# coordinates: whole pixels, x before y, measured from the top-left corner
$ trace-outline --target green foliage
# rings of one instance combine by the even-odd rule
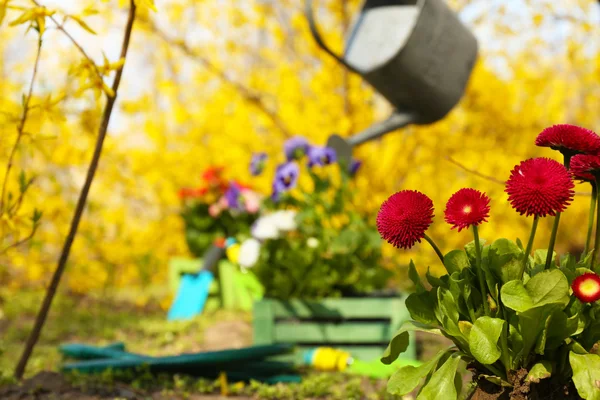
[[[257,219],[258,203],[258,195],[244,186],[235,181],[228,181],[223,174],[223,168],[214,166],[205,170],[202,174],[202,180],[200,186],[196,188],[182,188],[179,192],[183,207],[181,213],[185,226],[185,239],[191,253],[196,257],[203,257],[205,252],[216,239],[239,235],[248,236],[251,224]],[[230,204],[227,193],[235,188],[237,195],[236,204]]]
[[[276,203],[267,203],[271,210],[296,210],[294,229],[280,232],[279,237],[266,240],[262,243],[260,259],[253,270],[265,288],[265,296],[283,300],[292,298],[315,299],[326,297],[351,296],[360,295],[384,288],[391,275],[390,271],[382,266],[381,240],[374,223],[375,214],[359,212],[353,203],[355,190],[349,177],[337,163],[320,167],[300,173],[310,177],[310,181],[300,195],[284,193]]]
[[[431,289],[425,288],[412,261],[409,267],[409,276],[417,290],[407,298],[406,305],[414,321],[407,321],[394,336],[381,359],[386,365],[392,362],[406,349],[410,330],[441,334],[452,340],[454,344],[449,353],[439,354],[419,368],[402,368],[389,380],[388,389],[395,394],[410,393],[425,379],[419,398],[433,398],[442,391],[447,399],[456,399],[458,392],[453,383],[459,358],[475,366],[478,375],[498,385],[508,386],[512,385],[510,372],[525,368],[530,372],[526,380],[536,383],[551,376],[563,381],[573,380],[581,396],[587,399],[600,399],[600,357],[593,346],[600,338],[600,305],[583,303],[572,294],[570,285],[576,277],[589,271],[590,260],[587,256],[578,261],[570,255],[562,256],[559,267],[544,268],[547,251],[539,250],[526,260],[521,246],[507,239],[500,239],[481,247],[482,258],[481,271],[484,275],[486,293],[481,293],[476,277],[475,243],[471,242],[463,250],[453,250],[443,258],[448,274],[440,277],[426,276]],[[491,309],[487,316],[484,311],[483,302],[486,297]],[[525,261],[526,265],[524,277],[519,279],[519,271]]]

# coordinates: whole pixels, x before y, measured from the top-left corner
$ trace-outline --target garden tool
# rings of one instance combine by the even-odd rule
[[[348,352],[338,349],[327,347],[317,347],[317,348],[306,350],[303,355],[303,360],[304,364],[321,371],[335,371],[344,372],[355,375],[367,376],[374,378],[388,378],[399,368],[406,365],[419,366],[421,363],[415,360],[410,360],[400,359],[392,365],[385,365],[378,359],[367,362],[352,357]]]
[[[209,294],[210,287],[214,279],[214,272],[218,263],[224,255],[224,248],[221,243],[215,242],[208,250],[202,259],[203,263],[201,270],[195,274],[186,274],[182,276],[176,297],[167,315],[167,320],[184,319],[190,319],[197,315],[202,313]]]
[[[375,88],[396,109],[390,117],[347,139],[337,135],[331,135],[326,145],[335,149],[339,160],[350,163],[353,147],[378,138],[387,133],[411,124],[429,124],[440,120],[458,103],[464,92],[477,57],[478,47],[476,38],[461,22],[453,11],[441,0],[366,0],[346,42],[344,56],[339,56],[328,47],[318,31],[314,17],[312,0],[306,0],[306,13],[312,35],[319,46],[347,69],[358,74]]]
[[[255,346],[246,348],[160,357],[154,357],[126,352],[124,343],[116,343],[103,347],[72,343],[59,346],[60,352],[69,357],[86,360],[63,365],[62,370],[66,372],[99,373],[109,369],[114,370],[126,370],[147,366],[151,372],[157,373],[161,372],[184,373],[196,376],[215,379],[223,373],[231,380],[247,381],[252,379],[270,383],[283,382],[300,382],[300,377],[294,373],[295,369],[292,363],[276,361],[266,361],[267,357],[290,353],[294,348],[290,345],[277,345]]]

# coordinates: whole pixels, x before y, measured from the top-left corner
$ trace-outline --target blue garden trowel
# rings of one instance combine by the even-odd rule
[[[190,319],[197,315],[202,313],[208,297],[210,288],[214,278],[214,273],[219,262],[225,253],[225,247],[216,244],[213,244],[204,255],[202,268],[198,273],[192,274],[184,274],[181,278],[180,284],[174,301],[167,315],[167,320],[173,320]]]

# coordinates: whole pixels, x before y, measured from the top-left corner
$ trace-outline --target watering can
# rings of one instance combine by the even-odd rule
[[[306,13],[312,35],[321,48],[349,70],[360,75],[391,103],[395,110],[389,118],[347,139],[334,134],[329,138],[327,146],[335,148],[339,159],[349,161],[353,147],[380,137],[386,133],[411,124],[430,124],[443,118],[458,102],[462,96],[476,60],[478,47],[476,38],[461,22],[453,11],[441,0],[366,0],[346,42],[344,56],[339,56],[326,45],[318,31],[314,17],[312,0],[306,0]]]

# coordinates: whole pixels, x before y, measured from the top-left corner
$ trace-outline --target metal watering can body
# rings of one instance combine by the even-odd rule
[[[359,74],[394,106],[395,112],[389,119],[373,126],[347,140],[347,146],[351,147],[379,137],[388,132],[410,124],[428,124],[440,120],[458,103],[464,92],[477,57],[478,47],[476,38],[461,22],[453,11],[441,0],[366,0],[347,40],[343,57],[336,55],[322,40],[313,17],[312,0],[307,0],[306,7],[307,15],[312,34],[320,47],[351,71]],[[336,149],[344,139],[332,137],[329,144]],[[346,148],[340,156],[345,157]]]

